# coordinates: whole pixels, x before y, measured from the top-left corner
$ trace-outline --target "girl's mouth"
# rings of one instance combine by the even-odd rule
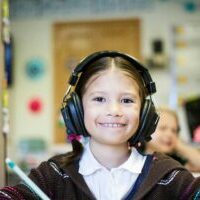
[[[126,124],[118,123],[99,123],[102,127],[113,128],[117,128],[120,127],[118,128],[126,126]]]

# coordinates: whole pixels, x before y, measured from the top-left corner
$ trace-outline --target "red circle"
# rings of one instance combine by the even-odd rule
[[[36,113],[40,112],[42,108],[42,105],[41,100],[37,99],[34,99],[30,101],[29,106],[30,111]]]

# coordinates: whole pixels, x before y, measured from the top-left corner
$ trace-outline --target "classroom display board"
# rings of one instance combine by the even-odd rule
[[[174,81],[176,89],[177,97],[177,102],[179,106],[183,106],[185,112],[190,134],[191,143],[192,142],[200,144],[200,89],[199,91],[200,77],[199,63],[200,53],[200,26],[198,22],[189,23],[191,24],[184,25],[180,25],[173,27],[172,34],[173,44],[174,50],[173,48],[174,58],[174,68],[173,73]]]

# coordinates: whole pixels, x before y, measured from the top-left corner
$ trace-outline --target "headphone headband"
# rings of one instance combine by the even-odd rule
[[[90,136],[86,129],[84,122],[84,112],[81,98],[79,96],[75,91],[71,92],[71,87],[76,85],[79,77],[79,73],[83,72],[87,70],[89,66],[99,59],[106,57],[120,57],[131,63],[141,76],[145,87],[146,87],[149,96],[156,92],[156,87],[147,69],[134,58],[126,54],[115,51],[99,51],[101,52],[96,52],[88,56],[81,61],[74,70],[70,77],[69,82],[69,86],[63,100],[61,111],[66,127],[68,136],[69,135],[73,134],[77,135]],[[156,111],[153,103],[151,99],[145,99],[140,115],[140,123],[136,132],[129,140],[130,146],[134,146],[139,142],[147,141],[150,140],[152,134],[155,130],[159,117],[156,112]]]
[[[99,51],[101,52],[96,52],[88,56],[81,60],[79,64],[76,67],[71,75],[71,76],[68,83],[72,86],[76,85],[78,78],[78,74],[82,72],[91,64],[101,58],[106,57],[119,57],[123,58],[133,64],[133,65],[141,75],[143,79],[144,83],[149,95],[150,95],[156,92],[156,87],[155,82],[153,82],[151,77],[149,73],[147,68],[146,68],[135,58],[127,54],[121,53],[117,51]]]

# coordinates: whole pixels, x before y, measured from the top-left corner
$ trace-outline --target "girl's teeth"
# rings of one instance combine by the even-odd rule
[[[120,127],[125,126],[123,124],[111,123],[102,123],[104,124],[100,124],[104,127]]]

